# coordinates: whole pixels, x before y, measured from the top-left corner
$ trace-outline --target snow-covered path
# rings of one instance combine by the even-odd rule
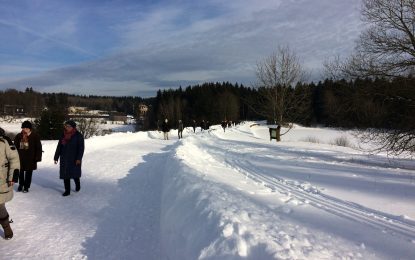
[[[185,139],[177,140],[172,130],[172,140],[164,141],[159,132],[120,133],[87,139],[83,166],[82,189],[78,194],[74,192],[68,197],[62,197],[63,183],[58,178],[58,168],[52,161],[56,141],[43,142],[45,154],[35,174],[29,194],[16,193],[14,199],[7,207],[13,219],[14,239],[0,242],[3,259],[244,259],[413,259],[415,250],[415,162],[403,159],[390,161],[382,155],[367,156],[351,148],[304,142],[301,132],[313,133],[323,139],[345,133],[328,130],[298,128],[282,143],[269,142],[267,127],[245,124],[224,132],[217,126],[207,133],[185,131]]]
[[[68,197],[62,197],[63,183],[58,178],[58,166],[53,164],[53,158],[56,142],[49,141],[43,142],[43,161],[35,172],[30,192],[26,194],[16,192],[14,200],[7,205],[14,222],[13,226],[15,235],[13,240],[1,242],[1,248],[6,245],[14,250],[2,250],[2,258],[7,259],[132,259],[137,255],[150,256],[145,259],[157,259],[158,248],[154,248],[158,242],[158,218],[160,207],[160,185],[158,176],[148,176],[162,172],[152,169],[159,166],[159,162],[164,162],[165,148],[169,143],[147,137],[147,133],[129,134],[121,133],[87,140],[81,182],[81,189],[79,193],[74,192]]]

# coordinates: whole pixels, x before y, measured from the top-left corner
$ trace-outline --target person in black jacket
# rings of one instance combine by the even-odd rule
[[[164,140],[168,140],[169,138],[168,139],[168,134],[170,130],[170,125],[169,127],[168,119],[165,119],[162,125],[162,130],[164,134]]]
[[[202,133],[205,129],[206,131],[206,122],[203,120],[202,120],[200,125],[201,131]]]
[[[60,179],[64,180],[65,191],[61,196],[66,196],[70,195],[71,186],[70,183],[70,179],[74,179],[76,187],[75,189],[78,193],[81,187],[80,185],[81,169],[82,160],[84,152],[84,138],[82,134],[76,130],[76,122],[69,120],[65,122],[64,128],[64,133],[58,143],[55,154],[54,159],[55,164],[57,164],[60,158]]]
[[[228,121],[224,120],[221,122],[221,126],[222,126],[224,133],[227,126],[227,122]]]
[[[28,121],[24,121],[21,126],[22,131],[14,137],[14,142],[15,146],[19,154],[20,160],[20,164],[19,185],[17,191],[19,192],[23,190],[24,194],[28,192],[31,185],[33,171],[37,169],[37,162],[40,162],[42,158],[42,146],[40,138],[36,133],[32,131],[32,124]]]

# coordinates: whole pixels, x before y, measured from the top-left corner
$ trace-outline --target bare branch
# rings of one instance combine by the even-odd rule
[[[258,82],[257,84],[257,88],[260,95],[262,107],[256,111],[265,116],[269,120],[276,122],[280,125],[284,126],[289,126],[290,124],[289,120],[292,119],[293,110],[298,108],[298,105],[305,101],[298,96],[295,95],[295,85],[305,80],[305,73],[300,62],[298,57],[287,47],[278,47],[277,51],[262,61],[257,64],[256,74]],[[287,128],[290,130],[291,126]]]

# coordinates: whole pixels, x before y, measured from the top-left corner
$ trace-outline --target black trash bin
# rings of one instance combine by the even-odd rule
[[[273,139],[277,139],[277,130],[276,126],[274,129],[274,127],[270,127],[269,129],[270,137],[270,141]]]
[[[280,135],[279,137],[280,128],[282,128],[278,125],[271,125],[273,126],[269,126],[270,140],[271,142],[273,138],[274,139],[278,142],[279,140],[280,142]]]

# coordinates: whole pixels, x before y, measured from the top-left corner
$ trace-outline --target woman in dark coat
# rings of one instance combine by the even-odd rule
[[[57,146],[54,159],[56,165],[60,157],[60,179],[64,179],[65,192],[61,195],[66,196],[70,195],[70,179],[74,179],[75,184],[76,186],[75,190],[79,192],[80,188],[81,167],[84,151],[84,138],[82,134],[77,131],[75,122],[71,120],[65,122],[64,128],[64,133],[59,142]]]
[[[14,139],[14,143],[16,148],[17,148],[20,159],[20,164],[19,185],[17,191],[27,193],[31,185],[33,171],[37,169],[37,162],[40,162],[42,158],[42,147],[40,137],[34,132],[32,132],[32,124],[28,121],[24,121],[21,126],[22,132],[16,135]]]

